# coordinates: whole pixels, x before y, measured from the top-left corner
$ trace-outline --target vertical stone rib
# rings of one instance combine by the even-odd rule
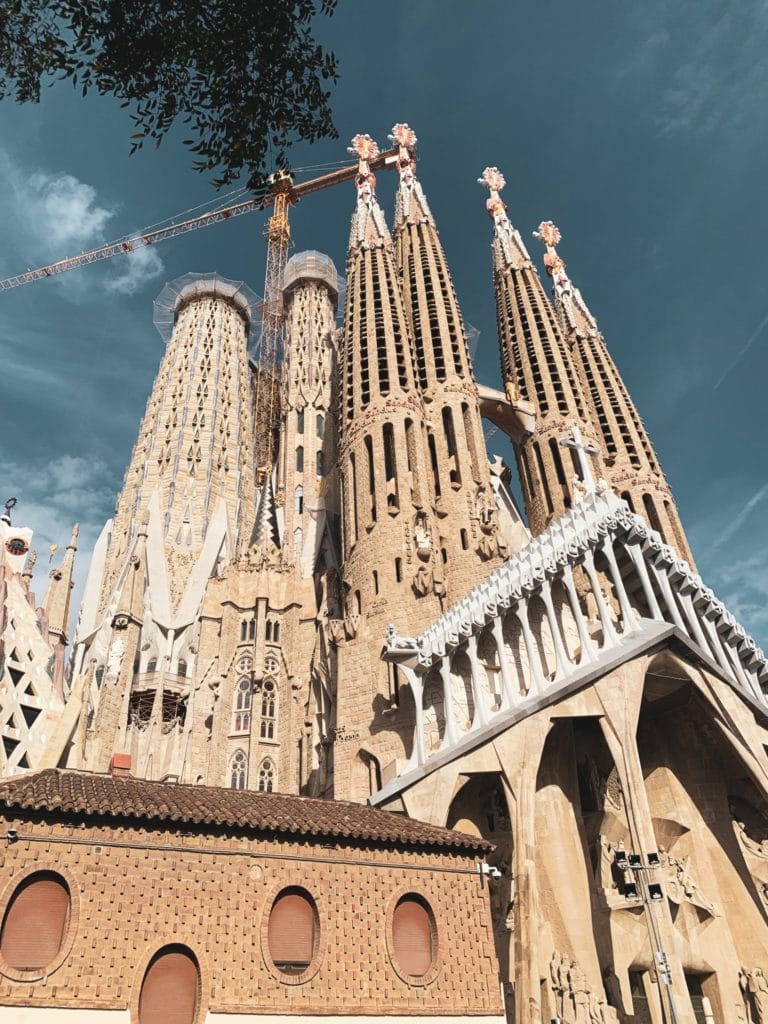
[[[488,575],[489,570],[508,553],[500,534],[481,422],[476,381],[472,369],[463,319],[438,231],[420,182],[416,179],[413,151],[417,137],[406,124],[395,125],[392,138],[399,146],[398,166],[400,181],[396,199],[394,238],[395,259],[406,312],[413,337],[417,386],[424,400],[429,432],[428,440],[438,516],[451,526],[439,543],[446,556],[446,584],[449,601],[457,600]]]
[[[513,400],[520,398],[534,402],[537,417],[535,434],[515,447],[526,510],[532,532],[538,534],[573,503],[581,476],[579,464],[559,442],[576,428],[589,445],[598,440],[578,374],[562,335],[559,323],[520,235],[510,222],[499,193],[504,184],[504,178],[496,168],[488,168],[480,180],[490,191],[487,208],[494,225],[493,270],[502,371],[507,391]],[[592,456],[595,478],[602,476],[599,456]]]
[[[693,559],[671,490],[665,478],[645,427],[610,354],[595,319],[586,304],[578,288],[573,285],[566,271],[566,265],[555,248],[562,236],[551,220],[541,223],[536,235],[547,248],[544,260],[547,272],[552,279],[555,308],[560,326],[582,380],[594,422],[599,428],[604,451],[604,476],[613,487],[629,503],[632,510],[646,518],[651,526],[693,566]]]

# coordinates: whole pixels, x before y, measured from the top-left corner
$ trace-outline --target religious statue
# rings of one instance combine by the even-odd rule
[[[768,983],[761,968],[756,967],[751,970],[741,969],[739,977],[740,986],[747,1002],[751,1007],[756,1024],[768,1024]]]

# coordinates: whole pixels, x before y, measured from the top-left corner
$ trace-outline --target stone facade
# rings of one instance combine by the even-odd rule
[[[251,298],[244,286],[210,275],[184,278],[166,292],[157,317],[168,344],[115,513],[96,547],[79,621],[71,679],[62,670],[73,542],[38,614],[18,555],[0,577],[38,663],[53,654],[45,685],[51,735],[35,737],[25,762],[7,755],[17,690],[0,692],[7,774],[40,768],[85,769],[95,779],[129,756],[135,776],[187,793],[220,793],[210,832],[144,824],[9,816],[10,828],[35,832],[6,849],[5,858],[45,856],[66,836],[74,874],[94,871],[94,900],[121,900],[102,879],[121,873],[155,893],[139,940],[88,924],[89,961],[56,969],[63,1011],[84,993],[126,1020],[153,944],[176,929],[194,939],[208,1020],[232,1022],[285,1015],[494,1018],[487,958],[498,960],[508,1019],[517,1023],[768,1024],[768,665],[763,653],[697,574],[670,490],[644,427],[591,314],[565,273],[554,224],[539,225],[555,295],[552,303],[499,194],[504,179],[495,167],[485,171],[504,392],[477,384],[445,253],[415,167],[413,131],[396,125],[398,184],[393,236],[377,199],[371,166],[379,151],[368,135],[352,140],[357,164],[342,327],[335,327],[341,284],[328,256],[301,252],[287,262],[280,305],[287,325],[277,404],[261,408],[265,370],[248,362]],[[317,795],[338,811],[366,802],[495,844],[487,865],[472,879],[418,843],[409,854],[382,850],[280,838],[251,878],[254,838],[235,832],[221,793],[241,799],[279,793]],[[282,984],[258,958],[271,879],[295,879],[299,864],[335,937],[320,970],[300,989]],[[457,959],[434,984],[399,987],[386,968],[386,931],[375,924],[410,870],[431,878],[439,927],[450,929]],[[514,444],[528,527],[510,497],[507,466],[485,457],[483,418],[506,432]],[[197,915],[191,892],[214,874],[221,892]],[[43,1010],[39,989],[8,986],[6,998]],[[353,923],[356,912],[372,948],[358,967]],[[483,892],[490,894],[494,951],[478,914]]]

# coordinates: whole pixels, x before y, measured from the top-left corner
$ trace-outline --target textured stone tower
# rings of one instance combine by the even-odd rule
[[[90,680],[82,697],[82,720],[72,759],[80,765],[104,770],[114,751],[130,752],[136,774],[152,778],[183,774],[200,697],[193,685],[200,630],[199,616],[209,578],[219,574],[236,553],[253,494],[252,399],[246,345],[251,318],[251,292],[241,284],[212,275],[188,275],[167,286],[156,304],[156,324],[168,343],[125,478],[114,520],[108,523],[96,547],[78,625],[75,676],[87,674]]]
[[[345,635],[338,689],[337,720],[344,723],[335,743],[335,796],[365,799],[386,764],[410,754],[403,742],[413,718],[413,706],[378,656],[388,622],[425,623],[440,612],[444,573],[432,508],[433,492],[422,398],[416,384],[410,326],[403,305],[390,235],[375,195],[375,180],[367,164],[379,151],[369,136],[357,136],[352,142],[359,159],[358,196],[351,227],[341,373],[339,455],[343,510],[343,571]]]
[[[441,551],[446,559],[445,580],[449,603],[459,599],[494,568],[508,551],[499,531],[498,513],[485,448],[476,383],[472,369],[463,319],[436,224],[415,171],[414,148],[417,136],[406,124],[395,125],[391,138],[399,145],[399,181],[393,234],[396,264],[414,345],[416,364],[416,383],[422,397],[427,418],[427,440]]]
[[[527,399],[535,404],[536,430],[529,438],[515,446],[524,501],[531,531],[537,535],[573,504],[587,476],[602,477],[601,462],[596,444],[598,439],[575,367],[565,344],[557,318],[519,233],[510,222],[499,193],[505,182],[497,168],[487,168],[480,180],[490,191],[487,208],[494,225],[493,270],[503,379],[510,400]],[[562,444],[565,439],[572,443],[570,449]]]
[[[583,390],[591,405],[594,421],[599,427],[602,436],[604,473],[607,480],[635,512],[644,516],[652,527],[693,566],[693,560],[674,499],[644,425],[605,343],[603,336],[579,289],[574,287],[566,271],[566,265],[555,248],[562,237],[553,222],[542,222],[536,234],[546,247],[545,265],[553,285],[554,304],[562,330],[582,379]]]
[[[335,461],[335,426],[331,409],[336,353],[334,338],[339,286],[337,270],[329,257],[317,252],[301,252],[288,261],[284,278],[284,295],[288,344],[283,368],[282,415],[277,502],[284,508],[284,545],[292,551],[304,577],[311,577],[319,557],[327,566],[336,560],[328,551],[328,517],[338,513]]]

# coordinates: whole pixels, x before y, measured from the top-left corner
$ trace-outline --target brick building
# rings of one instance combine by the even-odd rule
[[[18,1024],[163,1020],[170,1024],[264,1022],[288,1015],[319,1021],[369,1019],[372,1014],[409,1020],[470,1020],[475,1024],[498,1024],[503,1017],[495,966],[486,877],[477,871],[490,846],[485,841],[354,804],[237,790],[149,782],[132,778],[52,769],[2,783],[0,895],[0,1017]]]

